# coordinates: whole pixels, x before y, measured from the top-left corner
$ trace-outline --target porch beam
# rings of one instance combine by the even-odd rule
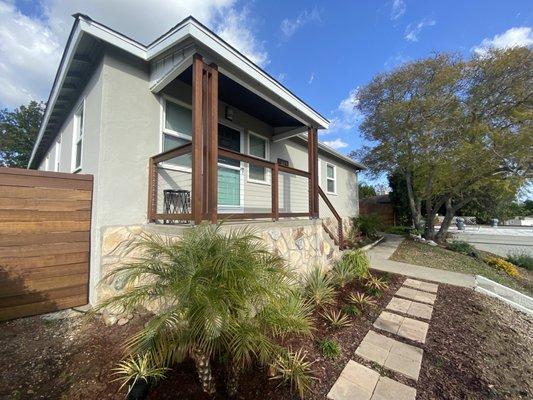
[[[272,142],[276,142],[287,139],[291,137],[299,135],[306,132],[308,128],[305,126],[300,126],[298,127],[292,127],[274,128],[274,134],[272,137]]]
[[[202,104],[203,84],[202,86],[203,76],[203,60],[201,55],[195,54],[193,57],[192,80],[192,195],[191,203],[192,219],[195,224],[200,224],[202,220],[203,178],[202,174],[203,160],[203,117],[202,113],[203,109]]]
[[[209,113],[208,122],[208,195],[208,208],[207,212],[211,223],[217,224],[218,180],[218,66],[215,64],[211,64],[209,70],[208,91],[209,95],[208,104]]]
[[[318,210],[319,206],[318,195],[318,141],[316,128],[308,127],[308,162],[309,184],[309,210],[310,218],[318,218]]]

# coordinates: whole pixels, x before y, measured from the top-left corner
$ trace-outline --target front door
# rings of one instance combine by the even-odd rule
[[[218,162],[218,212],[242,212],[243,204],[243,182],[242,169],[240,161],[223,157],[219,157]],[[219,123],[218,128],[218,143],[219,147],[241,153],[242,138],[240,131]]]

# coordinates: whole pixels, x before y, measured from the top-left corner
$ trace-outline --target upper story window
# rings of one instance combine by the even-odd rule
[[[249,133],[249,154],[256,157],[264,159],[268,159],[268,140],[262,137],[255,134]],[[266,168],[260,166],[249,164],[249,180],[262,182],[266,182],[267,180]]]
[[[326,189],[327,193],[334,194],[336,194],[336,166],[328,163],[326,163]]]
[[[162,147],[162,151],[170,150],[191,142],[192,138],[192,111],[189,105],[173,100],[164,98],[163,115]],[[165,161],[164,163],[190,170],[192,163],[191,153]]]
[[[80,170],[82,165],[82,152],[84,132],[84,103],[83,101],[77,110],[74,116],[74,122],[73,145],[73,162],[72,169],[74,172]]]

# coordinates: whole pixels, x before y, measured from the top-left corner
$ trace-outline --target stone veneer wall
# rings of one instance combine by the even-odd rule
[[[285,258],[288,264],[300,274],[305,274],[314,264],[320,264],[327,268],[331,267],[333,261],[340,257],[340,252],[323,229],[321,220],[292,220],[273,223],[267,222],[246,224],[257,230],[257,234],[263,238],[270,249]],[[149,224],[151,225],[124,226],[104,228],[102,233],[101,270],[102,278],[129,258],[135,257],[135,253],[127,253],[130,246],[141,232],[152,233],[169,237],[178,237],[187,229],[195,229],[191,227]],[[120,293],[124,290],[124,283],[120,278],[112,277],[106,281],[102,281],[96,289],[98,302]],[[121,324],[126,323],[132,316],[123,315],[122,310],[105,310],[104,315],[104,320],[108,325],[117,322]],[[223,230],[229,230],[243,227],[241,223],[223,225]],[[159,305],[153,304],[152,311],[156,310]]]

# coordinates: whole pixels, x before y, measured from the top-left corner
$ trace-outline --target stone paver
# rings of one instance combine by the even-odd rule
[[[429,283],[409,278],[405,280],[404,285],[420,290],[433,293],[437,293],[438,288],[438,284]]]
[[[333,386],[327,395],[327,398],[333,400],[415,400],[416,396],[416,390],[410,387],[383,376],[371,369],[354,361],[350,360]]]
[[[393,297],[389,303],[386,307],[387,309],[420,318],[426,319],[430,319],[432,314],[433,308],[432,306],[427,304],[415,302],[411,300],[404,299],[397,297]]]
[[[417,347],[409,345],[380,334],[373,331],[369,331],[357,349],[355,353],[361,357],[379,364],[385,367],[398,372],[412,379],[417,380],[419,375],[423,354],[423,350]]]
[[[373,325],[374,327],[397,335],[408,339],[422,343],[425,343],[427,332],[429,328],[429,323],[424,322],[405,317],[385,311],[383,311],[376,320]]]
[[[371,400],[416,400],[416,389],[413,388],[393,380],[387,377],[381,376],[377,384],[372,397],[371,396]]]
[[[435,304],[434,303],[436,299],[436,295],[434,294],[421,291],[404,286],[403,286],[398,289],[395,295],[419,302],[431,304]]]

